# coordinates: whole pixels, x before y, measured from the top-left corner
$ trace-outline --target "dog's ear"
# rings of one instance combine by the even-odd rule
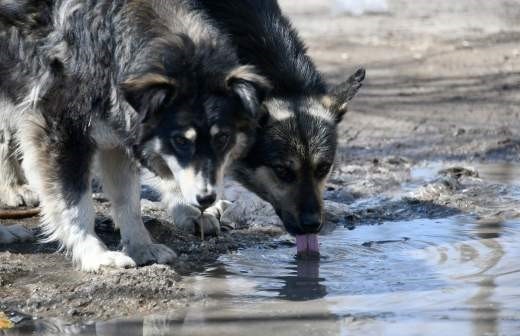
[[[259,114],[259,110],[271,87],[269,81],[261,75],[257,74],[252,66],[240,66],[231,71],[226,80],[226,86],[240,101],[249,118],[257,118]]]
[[[366,74],[365,69],[361,68],[356,71],[349,79],[333,88],[328,95],[324,96],[322,100],[323,105],[334,113],[336,117],[336,122],[339,123],[347,111],[347,107],[348,103],[357,93],[361,87]]]
[[[127,80],[120,84],[120,87],[127,102],[138,112],[144,122],[158,113],[164,105],[171,101],[175,98],[177,90],[176,82],[172,79],[159,74],[146,74],[146,75],[134,77]]]

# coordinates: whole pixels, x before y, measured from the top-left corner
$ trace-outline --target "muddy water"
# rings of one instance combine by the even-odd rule
[[[249,249],[221,259],[222,264],[195,282],[205,292],[215,287],[213,278],[218,277],[223,287],[209,295],[215,298],[222,295],[218,306],[192,311],[194,322],[208,319],[217,325],[230,318],[252,318],[255,322],[244,325],[243,332],[256,325],[259,336],[266,331],[291,335],[305,333],[315,330],[316,334],[349,334],[354,331],[361,331],[365,334],[413,335],[438,334],[443,330],[447,333],[463,335],[512,334],[520,329],[520,247],[520,222],[484,223],[480,224],[470,217],[457,216],[438,220],[420,220],[396,222],[375,226],[361,226],[353,230],[339,229],[322,239],[323,257],[319,260],[298,260],[291,257],[292,249],[261,250]]]
[[[186,277],[185,281],[201,300],[183,310],[129,320],[92,323],[79,326],[62,324],[58,321],[33,321],[6,335],[17,335],[21,333],[43,333],[50,330],[64,334],[111,335],[304,335],[520,335],[520,220],[484,219],[462,212],[445,218],[386,221],[379,225],[338,226],[320,240],[322,255],[319,259],[299,259],[294,256],[294,243],[287,237],[278,238],[269,248],[250,248],[223,256],[203,273]],[[508,185],[512,191],[520,184],[520,174],[512,167],[487,165],[474,167],[481,179],[491,183]],[[435,178],[446,166],[440,163],[421,166],[412,169],[410,180],[403,184],[403,193]],[[362,207],[379,202],[378,198],[354,203],[350,207]],[[511,193],[507,196],[518,201],[520,194]]]

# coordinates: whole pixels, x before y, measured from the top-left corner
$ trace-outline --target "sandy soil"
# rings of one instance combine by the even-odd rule
[[[466,170],[447,172],[429,185],[417,188],[409,198],[359,210],[351,210],[348,205],[368,197],[391,195],[410,179],[411,169],[430,161],[455,162],[516,162],[520,160],[520,44],[520,3],[510,0],[470,0],[460,1],[390,0],[390,13],[357,17],[341,15],[332,11],[331,0],[282,0],[281,4],[294,21],[317,63],[331,83],[338,83],[361,65],[367,69],[366,85],[354,102],[340,130],[341,143],[337,170],[331,179],[327,194],[328,219],[331,224],[359,225],[400,218],[445,216],[458,211],[473,212],[485,219],[496,216],[519,217],[517,203],[490,204],[503,190],[490,189]],[[171,246],[180,256],[172,267],[155,265],[124,271],[106,270],[99,274],[85,274],[75,271],[66,256],[58,252],[53,244],[20,244],[0,247],[0,309],[13,309],[37,316],[86,321],[161,312],[204,301],[204,296],[193,292],[183,281],[183,275],[199,271],[228,251],[255,244],[278,245],[283,240],[271,238],[281,233],[271,209],[252,197],[248,199],[257,211],[249,214],[237,204],[237,213],[243,214],[240,229],[205,241],[173,229],[150,193],[146,191],[143,205],[147,224],[156,239]],[[116,248],[118,236],[113,231],[107,210],[108,203],[97,201],[98,213],[97,230],[110,247]],[[35,219],[23,221],[24,225],[35,228]],[[232,199],[238,197],[235,190],[229,193]]]

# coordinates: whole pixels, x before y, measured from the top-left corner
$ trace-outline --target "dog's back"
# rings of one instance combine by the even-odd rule
[[[227,32],[236,48],[241,61],[245,64],[253,64],[272,81],[273,88],[271,96],[322,95],[326,94],[326,86],[310,57],[306,53],[306,48],[288,19],[282,13],[276,0],[243,0],[239,1],[227,0],[220,1],[206,0],[195,0],[198,4],[215,22],[222,29]]]

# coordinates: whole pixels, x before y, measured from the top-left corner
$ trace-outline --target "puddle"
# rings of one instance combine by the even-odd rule
[[[479,177],[480,178],[491,183],[497,183],[511,185],[520,185],[520,164],[511,162],[495,163],[469,163],[471,164],[461,163],[430,162],[414,167],[411,171],[411,181],[419,183],[425,181],[429,182],[438,176],[438,172],[444,169],[452,167],[464,167],[477,172]]]
[[[121,335],[123,331],[128,335],[189,335],[193,334],[218,335],[264,335],[269,332],[278,335],[317,334],[348,335],[355,331],[370,335],[437,335],[446,332],[464,335],[485,335],[513,334],[520,326],[520,221],[481,223],[470,217],[461,215],[443,219],[392,222],[371,226],[359,226],[352,230],[340,228],[321,239],[322,257],[318,260],[299,260],[294,257],[294,248],[281,244],[275,249],[246,249],[223,257],[203,274],[186,278],[189,284],[203,299],[204,303],[162,316],[153,316],[142,319],[96,323],[79,326],[60,325],[51,321],[37,321],[29,323],[25,328],[10,332],[6,330],[6,335],[17,335],[33,331],[37,334],[49,329],[63,333],[87,335]]]
[[[322,335],[511,335],[520,333],[520,220],[485,219],[462,212],[446,217],[384,221],[379,225],[340,226],[320,239],[322,256],[318,259],[304,260],[295,258],[295,245],[283,237],[271,245],[277,248],[248,248],[223,256],[203,273],[184,278],[188,288],[196,294],[197,300],[184,309],[143,318],[72,325],[52,320],[37,320],[22,322],[18,328],[3,332],[7,335],[40,334],[109,335]],[[505,165],[482,165],[475,168],[486,183],[508,186],[520,185],[520,174],[516,167]],[[412,169],[409,189],[414,182],[419,186],[438,177],[438,171],[454,165],[433,164]],[[376,197],[351,204],[353,209],[387,204],[388,200]],[[519,195],[508,193],[510,199],[518,203]]]

